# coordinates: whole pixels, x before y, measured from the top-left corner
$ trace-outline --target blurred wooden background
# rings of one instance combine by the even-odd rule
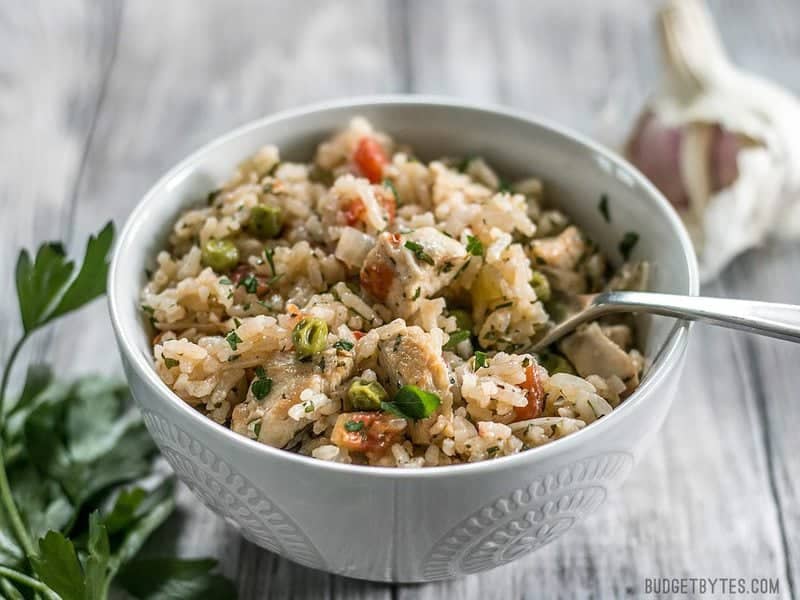
[[[64,239],[82,247],[86,235],[111,217],[120,225],[152,181],[188,152],[233,127],[276,110],[328,98],[370,93],[425,92],[506,104],[556,120],[611,145],[618,145],[659,74],[658,53],[651,26],[656,3],[637,0],[440,1],[436,0],[282,1],[107,0],[7,1],[0,3],[0,288],[7,300],[0,311],[0,356],[4,356],[18,328],[11,273],[17,249],[47,239]],[[508,598],[639,597],[644,591],[644,577],[778,577],[783,598],[800,596],[800,371],[800,348],[784,343],[696,326],[681,387],[683,391],[649,453],[626,484],[600,512],[551,545],[507,567],[450,582],[415,586],[376,585],[340,578],[294,565],[249,543],[182,490],[180,513],[155,542],[191,556],[217,556],[224,572],[238,582],[241,598]],[[717,0],[711,5],[731,55],[739,63],[800,91],[800,1]],[[121,371],[104,304],[98,303],[32,340],[30,354],[54,362],[63,372]],[[705,293],[790,302],[800,302],[800,244],[771,244],[741,257]]]

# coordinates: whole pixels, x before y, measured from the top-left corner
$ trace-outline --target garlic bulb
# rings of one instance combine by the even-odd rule
[[[700,0],[670,0],[660,12],[658,19],[665,71],[660,90],[648,102],[625,146],[625,154],[669,199],[686,223],[699,255],[701,276],[705,282],[715,277],[730,260],[743,251],[762,242],[767,236],[800,237],[800,102],[791,94],[770,82],[740,70],[729,61],[709,14]]]

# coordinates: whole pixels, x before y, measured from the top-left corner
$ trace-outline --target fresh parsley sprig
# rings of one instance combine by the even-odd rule
[[[145,541],[174,512],[174,480],[153,473],[155,448],[137,412],[132,407],[126,387],[115,381],[89,375],[71,383],[56,380],[48,366],[31,365],[21,392],[13,401],[8,394],[9,378],[21,348],[32,333],[60,317],[73,312],[105,293],[109,251],[113,241],[113,226],[110,222],[96,235],[90,237],[82,263],[74,277],[75,263],[68,259],[60,243],[43,243],[33,258],[23,249],[16,264],[16,283],[23,333],[11,350],[0,381],[0,595],[14,600],[32,597],[54,600],[106,600],[113,584],[137,598],[229,598],[235,595],[230,581],[212,572],[215,562],[166,558],[155,561],[136,558]]]

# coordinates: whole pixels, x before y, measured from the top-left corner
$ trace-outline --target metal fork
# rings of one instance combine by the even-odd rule
[[[580,325],[606,315],[616,313],[646,313],[688,320],[698,320],[721,326],[800,343],[800,306],[795,305],[736,299],[719,298],[630,291],[612,291],[596,294],[579,296],[582,309],[554,326],[532,346],[531,351],[539,351],[573,331]]]

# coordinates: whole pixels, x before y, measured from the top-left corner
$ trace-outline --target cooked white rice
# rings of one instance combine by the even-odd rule
[[[644,359],[633,347],[632,323],[621,317],[587,325],[542,357],[524,352],[534,338],[573,308],[578,294],[646,285],[647,264],[626,264],[612,280],[608,261],[565,215],[550,206],[540,179],[528,178],[508,186],[484,159],[445,159],[424,163],[358,117],[345,130],[320,145],[311,164],[281,162],[277,147],[267,146],[243,162],[225,185],[209,194],[207,203],[183,213],[175,224],[167,248],[160,253],[140,300],[152,327],[155,368],[166,384],[183,400],[215,421],[249,438],[328,461],[412,468],[470,462],[514,454],[564,437],[607,415],[638,385]],[[436,402],[415,418],[396,402],[401,387],[433,394]],[[292,331],[318,318],[328,328],[308,357]],[[360,406],[350,390],[353,381],[385,390],[387,405]],[[279,218],[269,231],[257,227],[265,206]],[[220,239],[227,245],[227,260],[209,251]]]

